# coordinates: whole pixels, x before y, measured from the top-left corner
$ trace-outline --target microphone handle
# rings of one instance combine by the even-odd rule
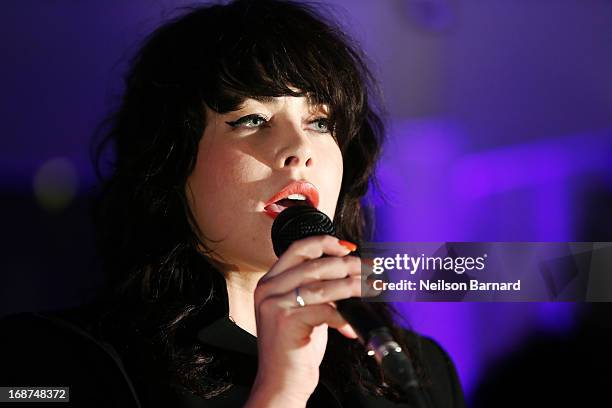
[[[411,399],[411,403],[417,408],[423,408],[427,406],[421,393],[414,368],[411,361],[403,352],[401,347],[393,338],[389,329],[369,303],[365,302],[359,298],[350,298],[341,300],[335,302],[339,312],[353,328],[357,334],[361,343],[365,346],[370,356],[374,356],[382,370],[386,380],[400,388]]]

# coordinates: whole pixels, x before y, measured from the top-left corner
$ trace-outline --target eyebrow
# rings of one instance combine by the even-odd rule
[[[272,104],[276,103],[275,97],[271,96],[252,96],[251,98],[259,102],[266,104]]]
[[[276,97],[272,96],[250,96],[249,98],[256,100],[262,103],[267,104],[272,103],[272,104],[276,103]],[[294,96],[305,96],[308,94],[305,92],[301,92]]]
[[[279,102],[275,99],[278,97],[270,96],[250,96],[241,102],[241,107],[244,107],[244,103],[247,99],[251,99],[259,102],[263,104],[271,104],[273,105],[278,103]],[[323,103],[320,103],[311,105],[313,107],[328,106],[327,104]],[[306,96],[306,93],[302,93],[304,94],[299,96]]]

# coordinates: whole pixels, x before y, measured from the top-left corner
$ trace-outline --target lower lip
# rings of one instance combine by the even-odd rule
[[[263,212],[267,215],[273,219],[275,219],[282,211],[277,212],[273,210],[268,208],[264,208]],[[289,207],[284,207],[283,210],[287,208],[291,208]],[[309,203],[308,205],[310,205]]]
[[[264,210],[265,214],[267,215],[273,219],[275,219],[279,214],[279,213],[271,211]]]

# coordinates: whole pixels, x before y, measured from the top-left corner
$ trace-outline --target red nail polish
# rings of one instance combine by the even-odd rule
[[[339,240],[338,243],[346,248],[351,252],[355,251],[357,249],[357,245],[348,241],[343,240]]]

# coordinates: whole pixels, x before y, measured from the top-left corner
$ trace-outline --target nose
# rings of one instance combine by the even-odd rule
[[[298,129],[291,127],[279,131],[285,134],[278,139],[282,140],[281,147],[278,151],[275,161],[278,168],[294,168],[303,166],[306,167],[311,167],[314,163],[313,151],[311,142],[301,129]]]

